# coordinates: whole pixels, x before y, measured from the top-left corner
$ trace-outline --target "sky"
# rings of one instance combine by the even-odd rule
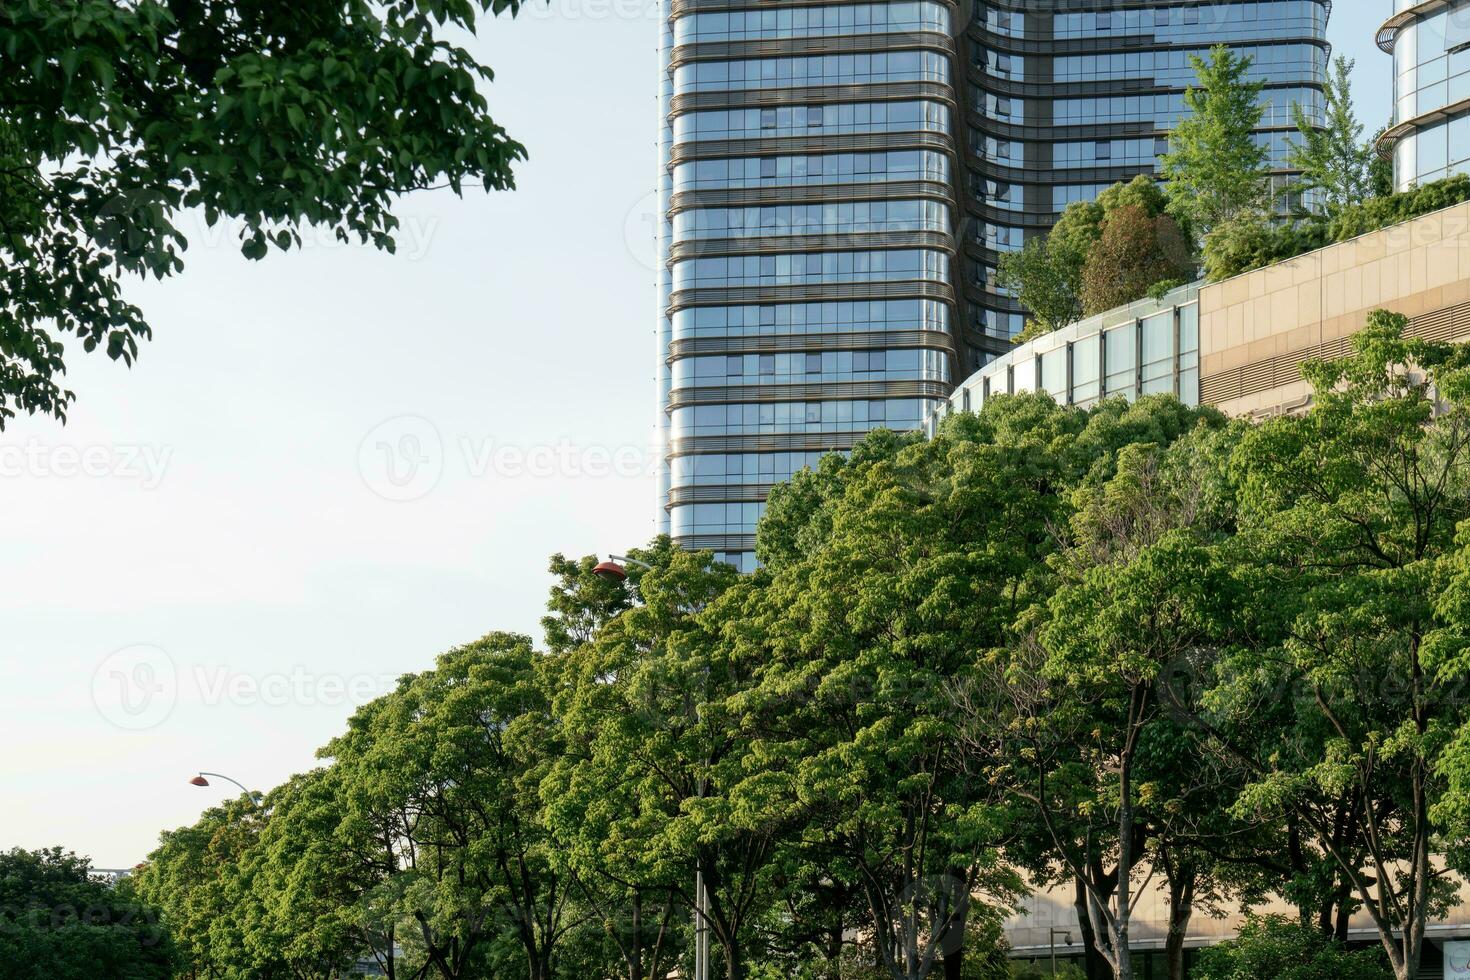
[[[222,779],[203,789],[187,783],[197,771],[219,772],[261,792],[315,764],[314,751],[342,730],[355,707],[390,689],[399,675],[431,667],[436,654],[496,629],[539,635],[549,554],[616,553],[655,533],[655,280],[652,239],[656,156],[658,11],[651,0],[553,0],[514,19],[486,20],[471,47],[497,74],[487,92],[494,117],[530,150],[511,193],[420,192],[401,201],[402,234],[396,256],[309,236],[303,251],[245,261],[230,234],[186,215],[186,271],[165,283],[129,281],[126,294],[146,311],[156,334],[131,370],[72,344],[67,384],[79,394],[68,423],[23,416],[0,434],[0,650],[8,680],[0,688],[0,848],[64,845],[111,869],[141,861],[163,830],[185,825],[238,790]],[[1354,96],[1371,132],[1390,110],[1390,64],[1371,39],[1390,2],[1337,4],[1329,35],[1337,51],[1358,60]]]

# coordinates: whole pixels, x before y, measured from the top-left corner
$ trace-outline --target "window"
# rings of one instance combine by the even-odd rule
[[[727,376],[738,376],[743,374],[743,357],[738,355],[732,355],[726,357],[726,372]]]
[[[775,109],[762,109],[760,112],[760,125],[762,129],[772,129],[776,128],[777,114]]]
[[[1105,160],[1111,160],[1112,156],[1112,146],[1111,142],[1104,142],[1100,141],[1095,144],[1095,159],[1100,161]]]
[[[810,353],[805,355],[805,369],[807,374],[819,374],[822,370],[822,355]]]
[[[760,173],[762,178],[775,178],[777,171],[777,166],[775,158],[760,158]]]
[[[775,356],[768,354],[759,356],[759,373],[762,375],[774,375],[775,371]]]
[[[822,419],[822,408],[821,403],[807,403],[805,410],[805,418],[807,423],[820,423]]]
[[[868,418],[870,422],[886,420],[886,404],[882,401],[873,401],[868,403]]]
[[[812,107],[808,109],[808,127],[821,127],[823,124],[823,111],[821,107]]]

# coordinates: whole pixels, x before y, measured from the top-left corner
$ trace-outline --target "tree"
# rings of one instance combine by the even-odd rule
[[[1190,56],[1200,84],[1187,89],[1184,98],[1187,112],[1171,131],[1169,152],[1161,157],[1161,170],[1172,214],[1205,240],[1215,231],[1234,222],[1272,213],[1268,148],[1253,137],[1264,110],[1259,102],[1264,83],[1247,81],[1252,59],[1234,54],[1226,45],[1216,45],[1208,60]]]
[[[1088,252],[1100,235],[1104,212],[1098,202],[1078,201],[1067,206],[1047,236],[1030,238],[1021,251],[1002,254],[997,268],[997,284],[1012,291],[1032,315],[1025,333],[1040,334],[1063,328],[1083,316],[1081,296],[1082,271]]]
[[[1100,239],[1091,249],[1084,265],[1081,297],[1084,314],[1091,316],[1142,299],[1158,284],[1183,282],[1194,273],[1188,245],[1175,220],[1164,213],[1153,217],[1140,205],[1124,204],[1108,212]]]
[[[157,910],[134,894],[130,886],[113,888],[92,874],[88,860],[56,847],[33,852],[16,848],[0,854],[0,908],[4,926],[0,930],[0,962],[5,963],[5,976],[17,980],[89,980],[101,976],[123,980],[170,980],[175,964],[174,948],[168,933],[160,924]]]
[[[364,707],[350,720],[349,731],[320,752],[343,770],[344,817],[381,829],[394,860],[384,868],[392,879],[388,897],[412,930],[430,967],[443,980],[460,980],[479,975],[499,940],[518,948],[529,980],[550,980],[557,943],[576,923],[570,912],[570,885],[553,866],[551,841],[540,809],[538,787],[561,748],[550,721],[547,680],[529,639],[518,634],[494,633],[440,656],[433,670],[402,678],[396,690]]]
[[[1159,842],[1155,855],[1170,881],[1171,912],[1186,925],[1199,870],[1187,848],[1171,849],[1186,838],[1174,824],[1178,810],[1191,804],[1192,789],[1167,785],[1178,781],[1177,762],[1164,749],[1178,745],[1177,733],[1163,709],[1159,688],[1182,654],[1220,632],[1222,581],[1218,567],[1207,558],[1206,544],[1217,531],[1199,448],[1206,435],[1197,433],[1167,449],[1139,443],[1120,450],[1116,474],[1095,491],[1081,490],[1069,545],[1057,558],[1061,581],[1036,626],[1021,633],[1021,651],[1033,643],[1040,657],[1038,682],[1017,687],[1015,739],[1022,751],[1018,769],[1030,777],[1016,784],[1018,793],[1033,804],[1061,860],[1087,892],[1087,914],[1098,949],[1119,980],[1133,977],[1130,933],[1133,908],[1132,879],[1150,835]],[[1200,419],[1218,425],[1218,418],[1206,412]],[[1027,673],[1021,659],[1010,670]]]
[[[1194,265],[1189,232],[1166,213],[1168,201],[1155,179],[1143,174],[1131,180],[1105,189],[1094,202],[1075,202],[1066,209],[1048,235],[1029,240],[1022,251],[1002,255],[998,271],[998,284],[1013,290],[1031,314],[1026,330],[1015,339],[1018,343],[1068,325],[1077,320],[1142,298],[1158,285],[1185,280],[1193,275]]]
[[[248,947],[287,963],[298,980],[314,976],[334,980],[359,959],[373,959],[389,980],[421,975],[428,966],[421,958],[407,971],[400,946],[398,910],[383,902],[378,890],[391,881],[399,858],[390,845],[394,836],[386,826],[369,822],[345,805],[342,768],[320,768],[295,776],[269,793],[263,804],[270,814],[253,846],[240,858],[241,872],[251,894],[237,905]]]
[[[760,755],[794,767],[804,809],[801,837],[831,868],[864,888],[875,956],[889,978],[956,977],[966,968],[962,942],[970,905],[958,897],[987,890],[1002,905],[1020,882],[996,856],[1003,845],[1008,855],[1031,818],[997,789],[999,759],[1008,756],[994,730],[996,713],[956,699],[1003,645],[1017,615],[1049,594],[1054,530],[1070,513],[1067,489],[1088,478],[1114,446],[1147,433],[1179,432],[1178,412],[1155,400],[1136,408],[1114,401],[1092,415],[1058,406],[1045,394],[994,399],[978,413],[947,418],[937,439],[908,445],[858,446],[848,462],[830,461],[800,482],[800,498],[814,506],[773,508],[758,530],[758,545],[771,533],[806,543],[806,549],[773,549],[767,595],[738,620],[748,625],[740,637],[764,666],[760,686],[742,700]],[[805,519],[813,533],[791,529],[793,519]]]
[[[159,909],[162,922],[174,938],[181,966],[192,976],[237,978],[247,976],[252,969],[285,968],[281,958],[269,950],[247,947],[242,908],[249,891],[241,882],[241,863],[258,838],[265,816],[258,797],[243,795],[205,811],[195,824],[160,834],[160,842],[133,879],[139,897]]]
[[[1331,217],[1344,208],[1377,195],[1373,170],[1374,161],[1378,158],[1372,142],[1362,142],[1363,126],[1357,119],[1352,100],[1350,76],[1355,62],[1339,55],[1325,85],[1325,120],[1320,127],[1310,119],[1299,103],[1292,105],[1293,117],[1301,142],[1291,141],[1287,165],[1301,172],[1297,185],[1304,191],[1320,193],[1323,210]]]
[[[1470,463],[1469,348],[1405,338],[1406,317],[1378,310],[1353,340],[1350,356],[1305,363],[1303,373],[1314,389],[1314,406],[1305,416],[1274,419],[1252,430],[1234,454],[1240,477],[1240,537],[1232,563],[1258,614],[1250,634],[1241,635],[1211,702],[1218,714],[1250,735],[1250,744],[1233,743],[1233,756],[1250,769],[1250,781],[1235,804],[1237,812],[1296,817],[1301,831],[1330,858],[1373,923],[1398,980],[1417,977],[1427,920],[1446,900],[1453,879],[1433,857],[1444,850],[1431,818],[1446,791],[1447,739],[1470,719],[1458,690],[1462,642],[1453,594],[1437,599],[1456,552],[1456,528],[1467,512],[1466,466]],[[1288,704],[1287,727],[1264,734],[1269,716],[1247,716],[1263,701]],[[1349,837],[1325,818],[1332,800],[1345,797],[1354,816]],[[1263,741],[1275,749],[1265,757],[1251,747]]]
[[[187,241],[177,222],[182,211],[198,208],[209,223],[237,221],[242,254],[253,259],[300,244],[306,227],[392,251],[398,221],[391,210],[397,195],[443,183],[459,193],[467,182],[498,190],[514,186],[510,166],[525,153],[491,118],[477,84],[491,80],[491,71],[448,38],[457,30],[474,30],[476,12],[517,12],[522,0],[454,0],[444,3],[256,0],[247,4],[97,0],[65,4],[18,0],[0,10],[0,297],[0,430],[18,409],[64,419],[75,395],[57,383],[66,366],[61,338],[74,333],[88,352],[98,348],[130,365],[151,331],[142,311],[123,297],[123,275],[166,277],[180,272]]]
[[[702,877],[708,899],[698,917],[720,946],[727,980],[745,978],[754,925],[765,908],[767,872],[785,828],[787,799],[777,792],[762,800],[741,796],[741,775],[750,767],[750,749],[725,702],[750,685],[752,666],[721,643],[713,606],[731,589],[749,587],[732,567],[707,552],[687,553],[664,537],[633,555],[655,567],[630,576],[638,602],[606,623],[595,639],[568,654],[555,710],[575,751],[562,756],[540,787],[549,826],[560,848],[569,850],[577,875],[592,883],[600,879],[623,885],[630,898],[675,894],[691,912],[698,907],[693,888],[696,873]],[[647,946],[640,931],[629,937],[624,952],[629,977]],[[655,943],[652,964],[661,963],[661,948]]]

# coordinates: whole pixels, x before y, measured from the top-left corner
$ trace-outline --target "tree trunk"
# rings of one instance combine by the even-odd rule
[[[1078,921],[1080,935],[1084,952],[1084,970],[1087,980],[1103,980],[1111,971],[1096,946],[1096,935],[1092,927],[1087,907],[1087,894],[1085,885],[1080,878],[1074,878],[1074,907]]]
[[[1175,868],[1169,882],[1169,919],[1166,943],[1166,961],[1169,980],[1185,980],[1185,949],[1184,944],[1193,910],[1193,902],[1198,872],[1193,862],[1186,861]]]
[[[629,980],[643,980],[641,922],[642,900],[641,892],[635,890],[632,897],[631,918],[631,936],[629,942],[628,964],[629,970]]]

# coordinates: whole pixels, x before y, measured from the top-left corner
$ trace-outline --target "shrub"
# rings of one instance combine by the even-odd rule
[[[1249,919],[1236,939],[1201,951],[1198,967],[1190,973],[1201,980],[1389,980],[1392,976],[1382,949],[1350,950],[1317,930],[1277,916]]]
[[[1331,244],[1344,241],[1470,200],[1470,175],[1457,175],[1404,193],[1375,198],[1344,208],[1332,219],[1313,217],[1290,223],[1274,225],[1264,218],[1241,219],[1216,228],[1206,239],[1204,250],[1205,273],[1210,281],[1218,281],[1261,268]]]

